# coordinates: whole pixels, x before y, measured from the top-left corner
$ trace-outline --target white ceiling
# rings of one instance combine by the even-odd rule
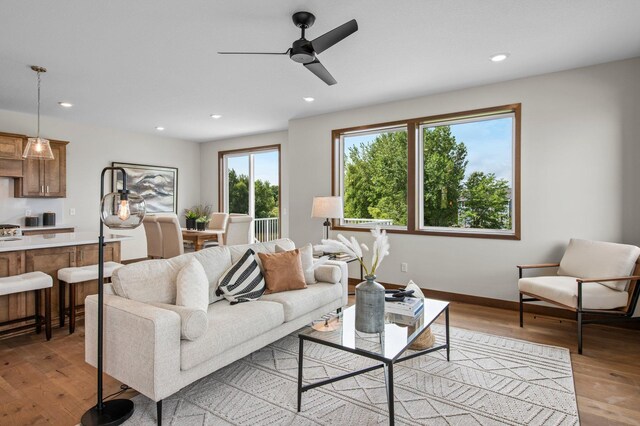
[[[35,64],[47,67],[49,71],[43,78],[43,115],[147,133],[156,133],[155,126],[165,126],[164,136],[200,141],[285,129],[289,119],[566,69],[640,56],[640,0],[342,0],[222,1],[200,0],[55,0],[0,0],[0,109],[35,112],[35,75],[27,66]],[[355,17],[360,31],[318,56],[339,83],[328,87],[302,66],[283,56],[217,56],[219,50],[285,51],[300,34],[290,19],[293,12],[306,9],[316,15],[316,24],[306,33],[309,40]],[[498,64],[488,61],[491,53],[510,52],[510,59]],[[57,101],[72,101],[74,108],[61,109]],[[303,102],[304,95],[317,98],[315,103]],[[208,116],[215,112],[224,116],[216,121]]]

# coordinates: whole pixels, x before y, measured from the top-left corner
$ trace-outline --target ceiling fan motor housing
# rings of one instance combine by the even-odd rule
[[[313,48],[308,40],[304,39],[299,39],[294,42],[290,51],[290,57],[293,61],[304,64],[314,61],[316,57]]]

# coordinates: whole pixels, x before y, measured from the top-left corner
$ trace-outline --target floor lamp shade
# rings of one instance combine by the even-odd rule
[[[142,197],[127,190],[127,178],[125,170],[120,167],[107,167],[102,170],[100,194],[100,221],[98,245],[98,321],[97,334],[98,338],[97,349],[97,404],[85,412],[81,419],[81,426],[112,426],[119,425],[126,421],[134,412],[134,405],[132,401],[127,399],[113,399],[105,401],[103,397],[103,341],[104,319],[103,315],[104,291],[104,225],[111,229],[132,229],[137,227],[141,224],[145,214],[145,202]],[[104,179],[107,171],[122,173],[122,189],[104,196]]]

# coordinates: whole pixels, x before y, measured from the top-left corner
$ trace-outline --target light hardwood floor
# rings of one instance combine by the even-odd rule
[[[571,350],[581,425],[640,425],[640,331],[594,325],[585,326],[584,355],[576,354],[575,322],[526,314],[524,329],[518,327],[517,312],[454,302],[451,308],[452,326],[567,348]],[[75,333],[69,337],[66,329],[54,328],[54,338],[47,343],[42,335],[28,335],[0,340],[0,424],[15,425],[76,425],[83,412],[95,403],[95,369],[84,362],[84,327],[81,319]],[[105,396],[119,389],[120,383],[106,376]],[[129,397],[135,395],[135,391],[129,391],[123,395]]]

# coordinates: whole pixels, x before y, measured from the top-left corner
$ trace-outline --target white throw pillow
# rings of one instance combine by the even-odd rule
[[[177,276],[176,287],[176,305],[201,310],[206,313],[209,303],[209,283],[204,269],[200,262],[195,259],[191,259],[186,265],[182,267]]]
[[[196,308],[190,308],[183,306],[152,302],[151,305],[175,312],[180,316],[181,326],[181,339],[193,341],[196,340],[206,333],[208,326],[208,317],[206,312]]]
[[[315,275],[315,268],[313,254],[313,248],[311,244],[307,244],[299,249],[302,266],[306,284],[313,284],[317,283]],[[289,251],[279,245],[275,245],[275,252],[278,253]]]

